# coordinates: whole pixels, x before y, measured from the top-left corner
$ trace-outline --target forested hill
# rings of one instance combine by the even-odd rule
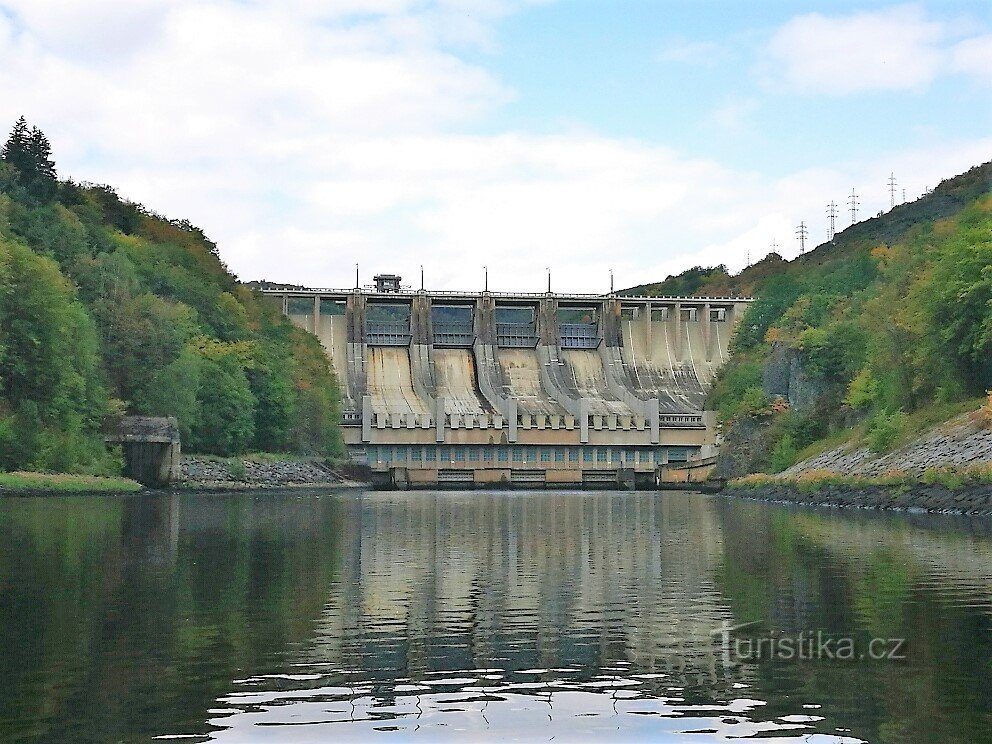
[[[169,220],[118,196],[112,188],[58,180],[48,141],[42,132],[20,119],[0,153],[0,470],[29,469],[107,473],[118,467],[113,455],[107,455],[99,433],[105,416],[122,413],[177,416],[186,450],[228,455],[251,451],[287,452],[332,455],[339,450],[337,387],[317,339],[291,326],[271,304],[239,283],[221,262],[216,246],[197,228],[184,221]]]
[[[732,277],[722,267],[693,269],[677,277],[631,290],[658,294],[755,295],[732,340],[733,357],[719,377],[709,400],[728,429],[728,457],[737,457],[724,474],[758,470],[781,470],[828,439],[857,438],[882,451],[904,439],[916,429],[977,405],[992,385],[992,162],[941,183],[933,192],[839,233],[835,240],[789,262],[773,255]]]
[[[989,192],[992,184],[992,161],[942,182],[932,191],[911,202],[898,205],[880,216],[861,221],[836,234],[835,238],[788,262],[776,253],[769,253],[766,257],[737,274],[729,274],[725,265],[709,267],[697,266],[658,282],[643,284],[624,290],[620,294],[649,296],[676,295],[709,296],[743,296],[755,294],[764,281],[783,273],[798,272],[848,257],[868,245],[896,242],[918,225],[951,216],[978,197]]]

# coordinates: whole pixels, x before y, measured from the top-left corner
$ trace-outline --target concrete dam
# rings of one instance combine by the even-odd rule
[[[704,478],[717,450],[716,418],[703,407],[712,379],[727,357],[731,332],[751,300],[744,298],[696,297],[640,297],[584,294],[408,291],[395,275],[379,275],[374,287],[345,290],[284,288],[267,285],[262,289],[297,326],[315,334],[326,350],[341,387],[343,436],[353,461],[369,465],[377,485],[397,488],[490,485],[589,487],[655,487],[661,482],[682,482]]]

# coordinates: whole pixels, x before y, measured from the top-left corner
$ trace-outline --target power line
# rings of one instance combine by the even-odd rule
[[[835,236],[835,221],[838,214],[837,212],[838,206],[833,200],[827,205],[826,213],[829,219],[829,224],[827,240],[832,242]]]
[[[888,184],[890,193],[890,208],[894,208],[895,204],[896,184],[897,186],[896,180],[894,176],[894,172],[891,172],[888,180]]]
[[[808,235],[808,231],[803,220],[801,221],[795,232],[800,244],[800,253],[805,253],[805,246]]]
[[[857,210],[859,205],[858,196],[853,187],[852,191],[848,198],[849,208],[851,215],[851,225],[855,224],[857,221]]]

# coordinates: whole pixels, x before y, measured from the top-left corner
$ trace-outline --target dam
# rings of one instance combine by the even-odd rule
[[[408,290],[396,275],[377,275],[373,286],[343,290],[298,288],[266,284],[261,289],[299,327],[313,333],[324,346],[341,387],[343,437],[352,461],[369,466],[377,486],[399,488],[501,485],[527,487],[655,487],[664,482],[687,482],[705,478],[719,446],[715,416],[703,408],[710,383],[729,354],[729,339],[751,299],[734,297],[637,297],[614,294],[509,293]]]

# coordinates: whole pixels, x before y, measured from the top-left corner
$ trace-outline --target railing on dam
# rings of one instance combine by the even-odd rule
[[[486,296],[498,299],[531,299],[535,300],[551,298],[566,301],[576,300],[585,301],[600,301],[615,300],[623,303],[638,304],[648,303],[657,304],[661,303],[665,304],[702,305],[706,303],[728,303],[751,302],[753,298],[749,296],[696,296],[674,295],[627,295],[619,293],[605,294],[557,292],[509,292],[489,291],[483,292],[440,290],[429,290],[390,292],[377,292],[373,289],[339,288],[315,288],[285,287],[268,285],[261,288],[263,294],[275,296],[298,297],[311,297],[315,295],[342,298],[359,293],[364,296],[394,299],[406,299],[421,295],[451,299],[474,299],[480,296]]]

